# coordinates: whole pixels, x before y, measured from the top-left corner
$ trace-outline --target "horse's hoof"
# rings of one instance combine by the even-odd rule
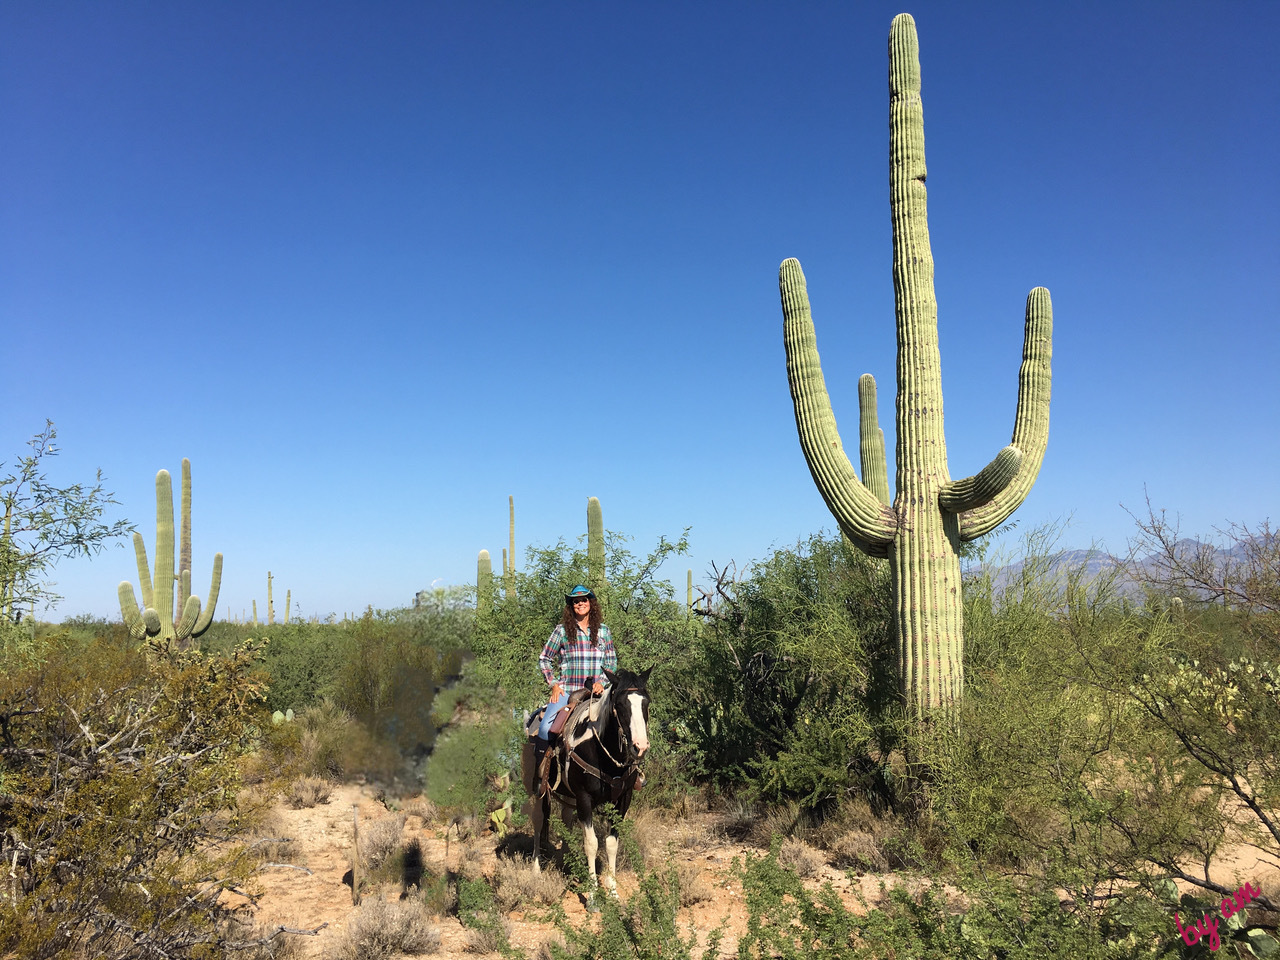
[[[600,913],[600,908],[596,901],[595,894],[593,893],[587,895],[586,902],[586,909],[588,913]]]

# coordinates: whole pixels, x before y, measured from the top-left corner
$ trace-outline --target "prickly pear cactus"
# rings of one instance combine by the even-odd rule
[[[174,574],[174,528],[172,484],[169,472],[161,469],[156,475],[156,549],[154,582],[149,570],[146,546],[140,534],[134,532],[134,543],[143,603],[140,611],[131,582],[123,581],[117,587],[123,621],[135,640],[145,636],[174,641],[185,647],[207,630],[216,608],[223,560],[221,552],[215,555],[208,601],[202,610],[201,600],[190,592],[190,568]],[[182,527],[188,550],[190,537],[190,463],[184,458],[183,469]],[[175,620],[174,596],[175,582],[179,587],[179,596],[185,598]]]
[[[873,556],[888,556],[894,589],[894,626],[902,691],[916,714],[955,704],[964,686],[959,545],[994,530],[1023,502],[1040,469],[1048,437],[1052,314],[1048,290],[1036,287],[1027,298],[1017,405],[1012,441],[978,475],[952,481],[946,454],[933,265],[927,222],[923,121],[918,44],[914,20],[904,13],[894,19],[890,34],[890,196],[893,236],[893,273],[897,324],[896,497],[890,502],[882,434],[876,421],[874,380],[864,376],[859,385],[862,482],[845,455],[822,375],[804,274],[797,259],[783,261],[779,277],[789,380],[801,444],[817,487],[846,535]]]

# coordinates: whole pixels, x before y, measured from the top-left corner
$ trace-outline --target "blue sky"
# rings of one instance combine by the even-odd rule
[[[0,6],[0,313],[7,364],[0,386],[0,458],[10,462],[49,417],[60,433],[52,477],[68,484],[102,469],[126,516],[153,542],[155,471],[193,461],[195,592],[205,595],[213,552],[226,554],[219,616],[264,604],[268,569],[304,614],[404,605],[423,586],[474,581],[476,551],[506,545],[508,494],[516,496],[518,549],[584,533],[586,497],[600,497],[607,527],[633,535],[638,551],[691,525],[692,555],[666,572],[757,559],[833,522],[811,482],[795,434],[785,374],[776,268],[796,255],[807,273],[827,381],[847,444],[856,449],[858,375],[875,374],[891,450],[894,342],[887,176],[887,31],[898,6],[879,3],[8,3]],[[1122,549],[1144,497],[1181,514],[1187,533],[1272,517],[1278,463],[1277,330],[1280,3],[917,4],[950,472],[972,474],[1010,440],[1026,291],[1047,285],[1055,306],[1052,424],[1043,472],[1016,518],[1024,528],[1072,516],[1065,542]],[[53,613],[119,615],[114,585],[136,575],[130,547],[55,571],[65,602]]]

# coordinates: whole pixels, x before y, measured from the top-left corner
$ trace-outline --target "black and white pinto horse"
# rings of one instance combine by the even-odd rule
[[[530,813],[534,831],[534,870],[539,870],[539,856],[546,843],[552,798],[560,804],[567,824],[572,809],[581,828],[592,890],[597,886],[598,843],[593,822],[593,812],[599,805],[611,803],[621,818],[628,812],[641,760],[649,748],[648,727],[649,699],[647,684],[651,668],[638,674],[630,671],[604,672],[609,683],[601,697],[588,699],[575,708],[563,730],[560,743],[553,751],[549,775],[544,783],[536,772],[525,771],[525,786],[531,796]],[[616,891],[617,830],[612,826],[605,842],[607,869],[603,883],[610,892]]]

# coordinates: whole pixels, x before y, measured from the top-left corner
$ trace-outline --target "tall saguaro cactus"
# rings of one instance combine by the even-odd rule
[[[513,495],[509,495],[509,553],[504,550],[504,592],[510,599],[516,599],[517,593],[515,578],[515,522],[514,499]]]
[[[191,572],[189,566],[176,575],[174,569],[174,528],[172,484],[169,472],[161,469],[156,475],[156,549],[154,581],[149,571],[146,546],[140,534],[133,534],[143,605],[140,612],[131,582],[122,580],[118,589],[123,621],[135,640],[147,636],[176,641],[184,647],[206,631],[212,620],[218,596],[223,558],[221,552],[215,555],[208,601],[203,609],[199,598],[191,594]],[[183,467],[182,527],[185,549],[189,552],[190,534],[190,463],[184,458]],[[175,581],[179,588],[179,597],[185,598],[175,620],[174,595]]]
[[[605,564],[604,533],[601,504],[597,498],[589,497],[587,508],[588,532],[588,570],[591,590],[599,593],[605,584]]]
[[[959,545],[994,530],[1023,502],[1039,472],[1048,437],[1051,366],[1052,309],[1047,289],[1032,289],[1026,303],[1023,353],[1012,442],[978,474],[962,480],[951,480],[946,456],[933,268],[927,222],[923,120],[917,34],[913,18],[903,13],[894,19],[890,33],[890,196],[893,238],[893,273],[897,330],[896,497],[890,503],[882,437],[876,420],[874,380],[865,375],[859,383],[862,482],[858,478],[843,449],[821,371],[805,278],[795,258],[781,264],[780,279],[788,373],[800,441],[816,485],[845,534],[872,555],[889,557],[894,592],[894,625],[902,691],[916,714],[956,703],[963,688],[963,645]]]
[[[478,555],[477,570],[477,613],[483,614],[491,611],[493,607],[493,583],[490,553],[486,550],[480,550]]]

